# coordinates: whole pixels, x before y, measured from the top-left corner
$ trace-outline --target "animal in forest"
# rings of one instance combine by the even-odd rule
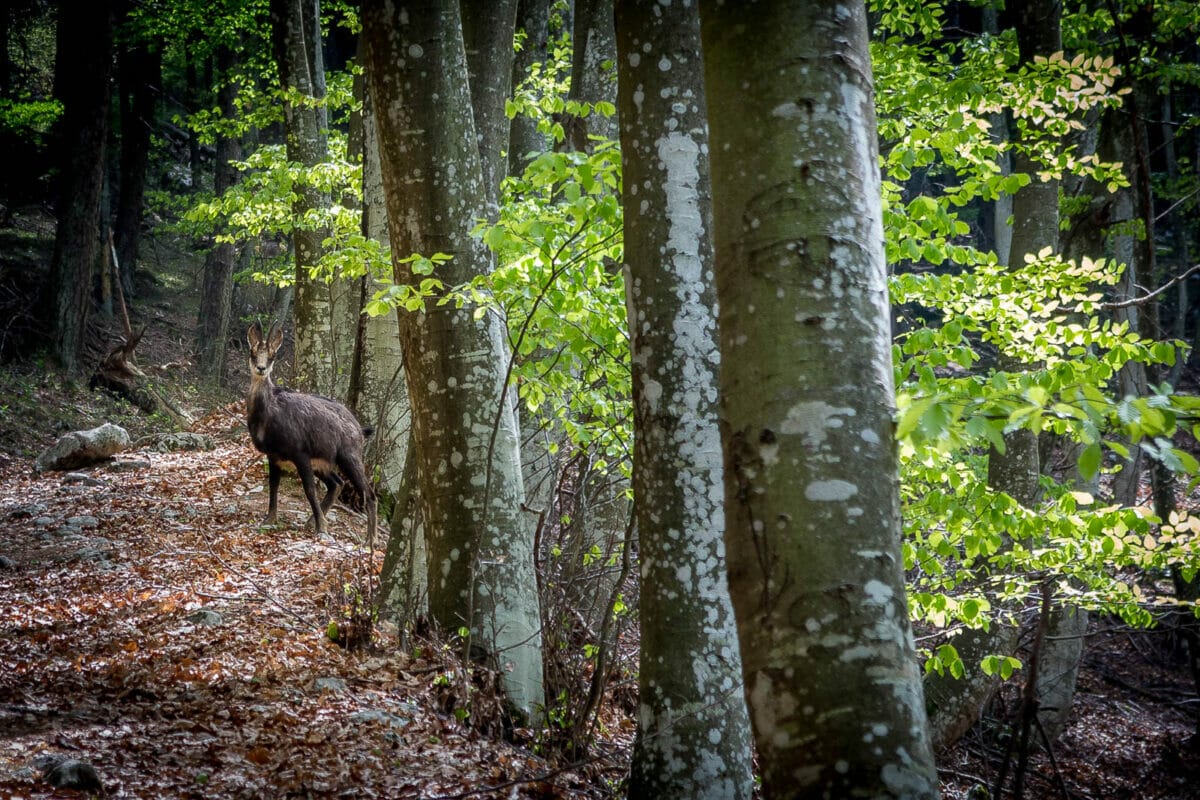
[[[266,522],[275,523],[278,489],[283,467],[291,467],[297,472],[312,510],[317,534],[327,533],[325,514],[337,499],[345,476],[362,495],[367,510],[369,535],[373,541],[377,523],[375,497],[366,476],[362,456],[365,437],[371,433],[371,428],[364,428],[346,407],[332,398],[294,391],[274,385],[271,374],[283,337],[282,328],[274,322],[265,338],[257,322],[248,329],[250,384],[246,404],[246,419],[252,442],[268,458],[269,504]],[[316,477],[326,485],[326,497],[318,503],[315,484]]]

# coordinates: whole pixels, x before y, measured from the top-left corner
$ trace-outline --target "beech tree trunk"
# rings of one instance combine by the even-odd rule
[[[282,87],[300,94],[300,102],[284,102],[287,159],[312,168],[327,158],[327,115],[324,107],[325,81],[320,31],[320,0],[271,0],[272,44]],[[326,231],[323,227],[304,222],[306,213],[329,206],[330,198],[314,186],[297,186],[299,198],[295,203],[293,240],[296,268],[294,308],[295,320],[295,381],[304,390],[334,394],[334,376],[328,355],[334,351],[331,304],[327,282],[312,276],[312,271],[321,259]]]
[[[101,209],[111,93],[113,11],[109,0],[80,4],[60,2],[58,15],[55,95],[64,106],[58,137],[58,160],[61,167],[55,243],[46,295],[51,314],[53,350],[60,363],[68,372],[79,372],[92,298],[92,280],[101,242]]]
[[[461,0],[464,29],[463,33],[468,65],[474,121],[488,206],[488,220],[497,218],[500,180],[506,175],[506,156],[509,144],[510,123],[505,113],[505,103],[511,95],[514,54],[513,41],[518,0]]]
[[[472,642],[500,670],[512,708],[531,718],[544,706],[539,612],[530,531],[521,509],[524,496],[517,424],[504,382],[509,355],[501,319],[489,312],[476,319],[472,306],[438,305],[431,299],[423,312],[400,314],[429,561],[429,609],[431,618],[445,630],[469,627]],[[449,287],[492,269],[490,252],[469,232],[474,220],[484,217],[486,192],[473,118],[458,1],[390,2],[371,0],[363,8],[369,84],[376,116],[396,282],[413,284],[419,279],[402,260],[413,254],[449,253],[453,258],[434,272]]]
[[[700,2],[710,125],[717,291],[720,311],[720,379],[725,480],[726,550],[746,688],[765,797],[937,798],[939,794],[907,608],[900,550],[899,482],[894,440],[894,393],[873,88],[865,8],[861,2],[740,3]],[[676,64],[664,58],[657,68],[674,71]]]
[[[571,83],[569,99],[589,103],[606,102],[616,104],[616,50],[614,20],[614,0],[576,0],[575,7]],[[619,134],[617,118],[594,114],[582,120],[574,120],[571,129],[571,142],[574,150],[588,150],[587,138],[589,134],[616,140]]]
[[[237,255],[235,245],[227,242],[216,242],[207,255],[203,269],[201,301],[198,318],[195,350],[199,367],[205,380],[218,385],[222,379],[230,325],[234,265]],[[214,191],[219,197],[237,182],[239,174],[231,162],[241,158],[241,145],[236,136],[222,136],[217,140],[214,173]],[[222,82],[218,95],[218,103],[223,117],[231,118],[237,113],[234,105],[237,95],[237,87],[232,81],[232,73],[237,63],[237,55],[232,48],[223,45],[218,48],[216,56],[217,66]]]
[[[638,188],[623,195],[634,396],[634,493],[641,569],[639,699],[639,727],[634,749],[629,798],[750,798],[753,790],[749,722],[741,689],[741,664],[725,566],[723,488],[717,393],[719,359],[711,234],[711,200],[699,20],[695,6],[660,6],[617,0],[617,35],[621,132],[625,185]]]
[[[534,63],[545,63],[548,55],[549,23],[551,0],[519,0],[516,24],[517,31],[525,33],[521,48],[514,56],[511,84],[514,92],[528,76]],[[508,175],[520,175],[529,162],[528,154],[545,151],[550,146],[547,138],[537,131],[537,122],[528,116],[518,114],[510,122],[508,161]]]

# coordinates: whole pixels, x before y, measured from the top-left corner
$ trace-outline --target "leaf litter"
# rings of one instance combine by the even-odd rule
[[[150,462],[121,472],[104,465],[84,471],[91,481],[67,480],[62,472],[34,475],[25,461],[0,465],[0,554],[8,558],[0,572],[0,797],[79,797],[44,780],[37,758],[76,759],[94,766],[110,798],[387,797],[607,797],[626,769],[631,724],[627,718],[608,721],[620,754],[614,762],[564,771],[516,743],[484,738],[456,720],[433,682],[462,668],[451,654],[429,645],[401,654],[395,637],[377,635],[374,647],[349,652],[325,638],[331,612],[325,605],[349,567],[369,557],[377,570],[383,553],[363,553],[364,521],[340,506],[331,525],[333,539],[321,541],[304,525],[308,508],[296,487],[281,494],[281,525],[259,526],[266,510],[264,463],[236,422],[236,404],[208,415],[194,429],[212,435],[217,447],[207,452],[129,452],[119,458]]]

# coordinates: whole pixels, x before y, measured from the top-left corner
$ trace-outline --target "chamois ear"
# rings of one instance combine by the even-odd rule
[[[262,335],[260,323],[256,322],[248,327],[246,337],[251,350],[257,349],[262,343]]]
[[[283,339],[283,332],[282,325],[278,322],[273,322],[268,337],[268,350],[272,355],[278,350],[282,343]]]

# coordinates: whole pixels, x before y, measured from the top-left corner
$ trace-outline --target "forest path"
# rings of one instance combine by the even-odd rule
[[[446,663],[396,653],[395,638],[373,651],[347,651],[327,640],[326,627],[349,599],[342,588],[362,572],[364,521],[341,506],[335,510],[330,539],[321,541],[304,524],[309,512],[299,489],[285,481],[278,528],[259,527],[267,507],[263,458],[250,447],[237,403],[213,412],[195,429],[214,436],[216,449],[205,452],[125,452],[117,460],[149,462],[125,472],[99,465],[74,476],[58,472],[34,475],[29,462],[11,461],[0,473],[0,629],[0,797],[79,797],[41,779],[46,755],[78,759],[94,766],[110,798],[340,796],[406,798],[456,794],[547,771],[545,763],[514,746],[480,737],[438,710],[446,695]]]

